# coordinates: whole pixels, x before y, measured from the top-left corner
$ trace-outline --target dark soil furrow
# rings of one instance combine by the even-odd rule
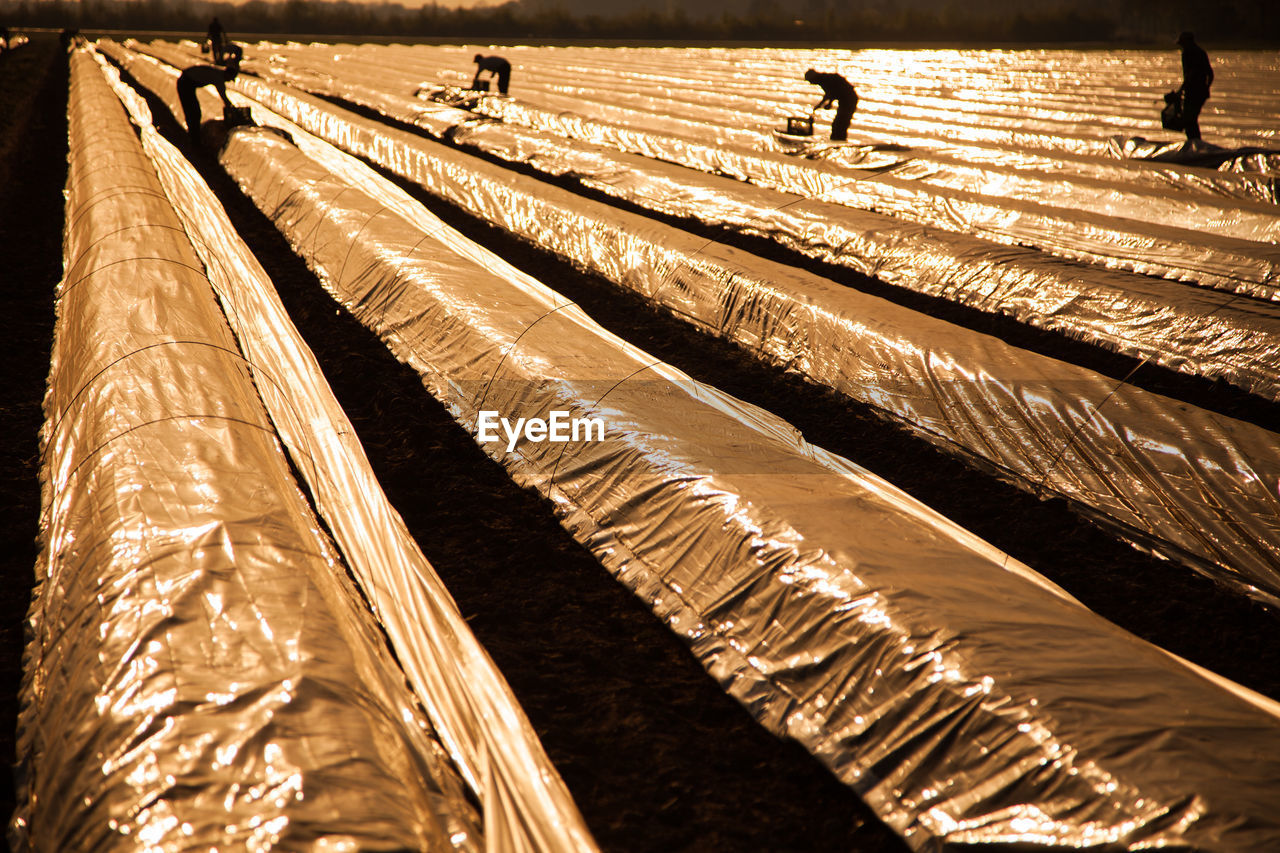
[[[234,225],[262,263],[352,421],[385,490],[515,692],[602,847],[611,851],[739,850],[901,850],[902,844],[848,788],[844,787],[800,747],[769,735],[703,671],[682,641],[613,578],[553,520],[549,503],[517,486],[424,389],[416,372],[396,361],[379,340],[336,304],[272,225],[235,186],[207,151],[193,151],[162,104],[152,97],[151,108],[163,133],[187,154],[226,206]]]
[[[847,267],[797,252],[767,237],[660,213],[587,185],[574,175],[552,176],[528,164],[511,162],[472,146],[430,136],[418,127],[339,98],[318,96],[344,109],[403,131],[415,134],[516,172],[576,193],[588,198],[778,262],[800,268],[835,282],[971,330],[996,337],[1013,346],[1072,363],[1127,384],[1280,432],[1280,405],[1222,381],[1183,373],[1145,360],[1125,355],[1053,330],[1030,326],[1008,315],[993,313],[902,287],[857,272]],[[1252,301],[1251,296],[1237,296],[1241,305]]]
[[[13,779],[7,768],[14,763],[17,696],[21,678],[25,620],[34,578],[37,526],[40,507],[38,432],[43,419],[41,404],[51,356],[54,289],[61,276],[62,189],[66,178],[66,125],[67,63],[55,35],[34,34],[26,47],[0,55],[0,317],[6,326],[0,338],[0,361],[5,373],[0,385],[0,570],[0,745],[0,819],[6,823],[14,805]]]
[[[584,274],[540,249],[427,193],[420,187],[379,169],[449,224],[580,304],[600,325],[697,378],[784,417],[801,430],[809,441],[863,465],[1055,581],[1098,613],[1147,640],[1273,698],[1280,696],[1280,614],[1180,565],[1138,550],[1078,512],[1062,498],[1044,500],[998,479],[883,418],[875,410],[801,378],[770,367],[730,343],[701,332],[601,277]]]

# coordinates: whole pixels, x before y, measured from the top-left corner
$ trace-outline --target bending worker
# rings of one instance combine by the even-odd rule
[[[822,88],[824,96],[814,108],[815,111],[836,104],[836,114],[832,122],[830,138],[834,141],[843,141],[847,139],[847,132],[850,121],[856,109],[858,98],[852,85],[841,75],[834,73],[823,73],[811,68],[805,74],[806,81]]]
[[[239,45],[232,45],[226,49],[226,65],[221,67],[212,65],[196,65],[189,67],[182,72],[177,81],[177,92],[189,133],[193,141],[199,142],[201,110],[197,93],[198,89],[207,86],[214,86],[227,108],[232,106],[226,91],[226,82],[234,79],[238,74],[242,50]]]
[[[1191,32],[1182,32],[1177,41],[1181,48],[1181,61],[1184,80],[1180,91],[1182,95],[1182,112],[1186,137],[1189,142],[1201,139],[1198,123],[1198,117],[1204,104],[1209,99],[1209,88],[1213,81],[1214,75],[1206,52],[1197,44]]]
[[[477,53],[472,60],[478,65],[475,77],[471,85],[471,89],[478,89],[482,72],[490,72],[491,78],[496,75],[498,84],[498,93],[507,94],[511,70],[511,66],[508,60],[499,56],[485,56]]]

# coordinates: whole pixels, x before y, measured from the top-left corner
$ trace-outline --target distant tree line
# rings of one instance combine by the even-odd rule
[[[231,33],[294,34],[507,40],[572,39],[801,43],[805,42],[1096,43],[1119,42],[1168,45],[1180,29],[1195,29],[1202,43],[1280,44],[1280,3],[1273,0],[1228,0],[1207,5],[1197,0],[1078,0],[1068,3],[1003,0],[867,0],[851,3],[844,0],[704,0],[693,13],[674,0],[636,0],[610,5],[613,14],[603,14],[596,0],[516,0],[488,8],[460,9],[436,5],[410,10],[397,3],[365,4],[334,0],[253,0],[242,4],[173,0],[0,0],[0,20],[11,26],[202,32],[216,14]]]

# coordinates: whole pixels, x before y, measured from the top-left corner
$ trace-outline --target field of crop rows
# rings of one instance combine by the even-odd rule
[[[189,129],[175,84],[182,69],[209,62],[195,42],[98,39],[70,51],[63,265],[41,439],[40,543],[19,723],[15,837],[35,849],[326,844],[335,849],[873,849],[965,844],[1263,849],[1280,842],[1280,440],[1280,63],[1273,52],[1215,52],[1216,81],[1195,147],[1158,126],[1163,93],[1179,84],[1176,52],[519,47],[254,43],[227,91],[249,120],[233,127],[212,87],[199,90],[205,124]],[[817,111],[813,136],[778,133],[822,96],[802,78],[807,67],[844,74],[860,97],[847,143],[827,139],[831,111]],[[470,89],[474,53],[501,53],[514,66],[508,95]]]

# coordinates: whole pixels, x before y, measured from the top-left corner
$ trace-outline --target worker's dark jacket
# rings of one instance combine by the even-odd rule
[[[483,56],[476,62],[477,66],[477,73],[487,71],[495,74],[499,74],[505,71],[509,73],[511,69],[510,62],[504,58],[499,56]]]
[[[1183,48],[1181,57],[1184,81],[1183,90],[1189,94],[1202,96],[1207,98],[1213,78],[1213,73],[1206,52],[1196,44],[1190,44]]]
[[[811,75],[811,82],[819,86],[823,90],[825,98],[831,100],[837,100],[843,98],[856,97],[853,86],[841,75],[834,73],[817,72]]]

